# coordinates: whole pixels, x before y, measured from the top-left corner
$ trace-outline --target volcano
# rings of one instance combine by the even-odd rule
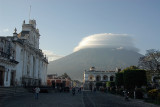
[[[107,48],[89,48],[87,49],[82,49],[73,53],[69,55],[54,61],[50,62],[50,63],[48,66],[48,74],[52,74],[56,73],[59,75],[60,75],[66,72],[72,79],[74,79],[82,81],[83,79],[83,72],[86,70],[90,70],[88,69],[93,66],[97,69],[95,70],[101,70],[105,71],[110,70],[115,70],[116,68],[117,67],[123,69],[125,68],[133,65],[137,66],[139,58],[143,56],[143,55],[137,52],[129,50],[121,49],[122,50]]]

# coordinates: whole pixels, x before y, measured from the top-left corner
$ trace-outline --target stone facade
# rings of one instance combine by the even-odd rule
[[[104,83],[108,81],[115,81],[115,74],[119,71],[121,70],[119,69],[114,70],[116,71],[98,71],[94,68],[96,67],[91,67],[89,71],[85,71],[84,73],[84,77],[83,81],[84,85],[83,84],[84,89],[89,89],[95,87],[96,83],[99,82],[104,82]]]
[[[40,30],[36,29],[36,21],[34,20],[30,20],[28,25],[27,23],[26,25],[25,20],[22,25],[22,30],[18,35],[16,29],[12,36],[2,37],[1,35],[0,40],[0,86],[5,86],[20,85],[18,86],[24,85],[28,86],[35,85],[46,85],[47,79],[47,71],[48,61],[46,57],[39,48],[39,40],[40,36],[39,31]]]

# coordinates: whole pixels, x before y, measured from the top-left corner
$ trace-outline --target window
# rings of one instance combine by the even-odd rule
[[[8,75],[9,69],[6,69],[6,81],[8,81]]]

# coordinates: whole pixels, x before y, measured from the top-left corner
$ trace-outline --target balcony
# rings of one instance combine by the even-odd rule
[[[0,57],[6,58],[9,59],[9,54],[8,54],[4,52],[0,51]]]
[[[2,60],[7,60],[9,62],[17,64],[20,62],[17,61],[12,57],[8,54],[4,52],[0,51],[0,58],[4,59]]]

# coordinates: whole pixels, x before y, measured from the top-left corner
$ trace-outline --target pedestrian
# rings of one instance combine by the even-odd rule
[[[75,87],[73,87],[72,90],[72,94],[74,97],[75,94],[75,90],[76,92]]]
[[[79,87],[79,93],[81,93],[81,87]]]
[[[40,90],[41,89],[37,86],[34,90],[35,90],[35,99],[38,99],[39,94]]]

